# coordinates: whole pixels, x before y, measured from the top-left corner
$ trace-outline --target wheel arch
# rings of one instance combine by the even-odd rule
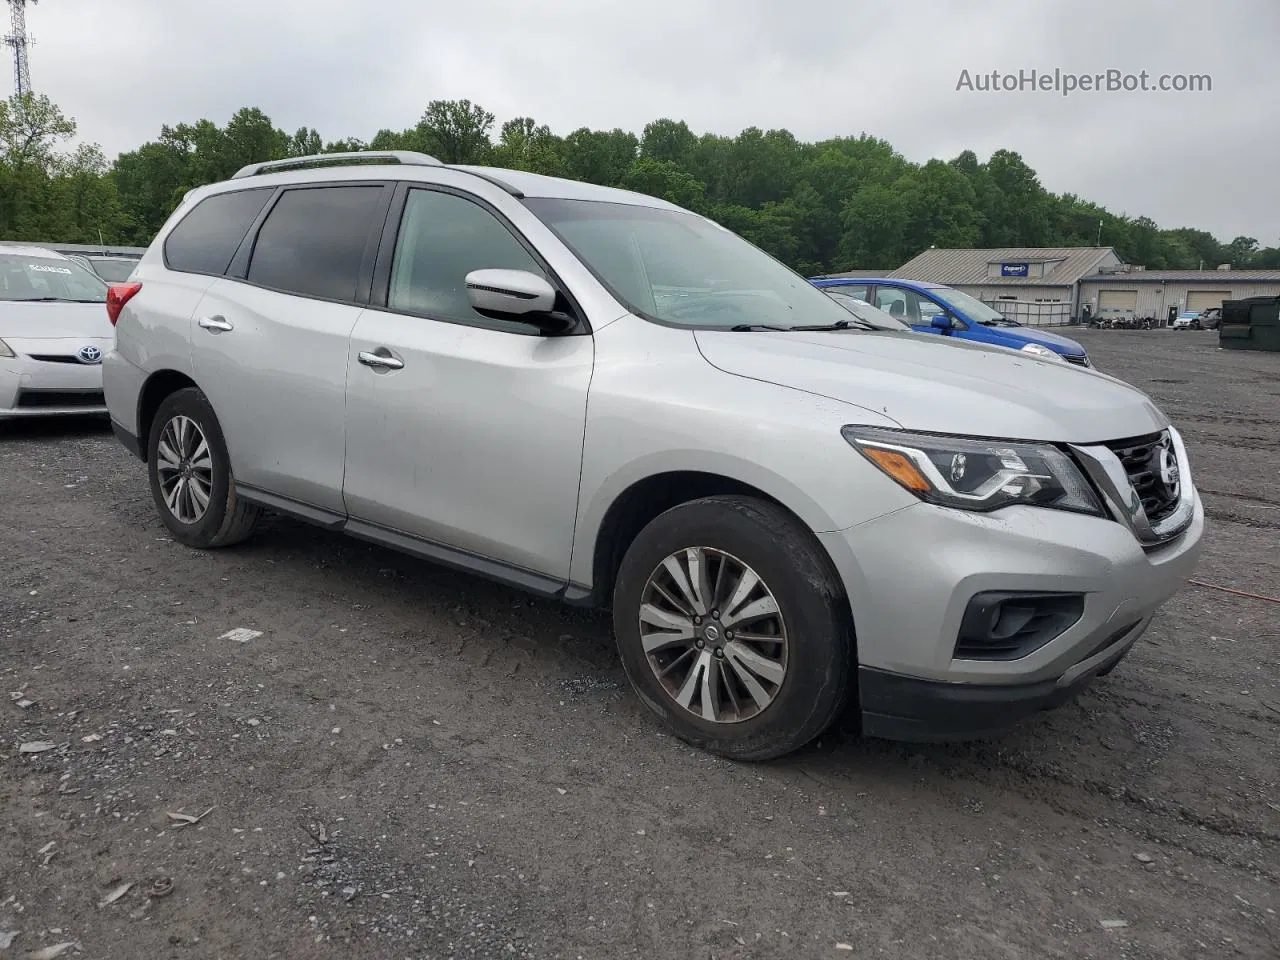
[[[843,589],[835,563],[816,533],[833,527],[828,516],[806,497],[792,495],[779,484],[769,483],[765,477],[751,476],[747,479],[737,471],[668,468],[646,473],[630,479],[597,512],[599,522],[589,522],[580,532],[573,565],[578,582],[590,582],[587,602],[604,608],[611,604],[613,587],[623,556],[641,530],[657,516],[678,505],[711,496],[722,495],[749,496],[771,503],[787,512],[809,535],[822,556],[826,558]]]
[[[147,460],[150,433],[155,416],[164,400],[178,390],[198,386],[190,376],[177,370],[166,369],[157,371],[149,375],[139,393],[137,408],[137,425],[140,455],[144,462]]]

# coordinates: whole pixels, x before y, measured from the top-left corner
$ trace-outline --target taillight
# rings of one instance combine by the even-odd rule
[[[109,320],[113,326],[117,323],[120,313],[129,300],[142,289],[142,282],[129,282],[109,285],[106,300],[106,307]]]

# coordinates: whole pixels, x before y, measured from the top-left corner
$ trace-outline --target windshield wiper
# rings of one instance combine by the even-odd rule
[[[80,303],[104,303],[105,301],[93,299],[80,299],[48,296],[50,297],[20,298],[10,302],[57,302]]]
[[[748,332],[765,331],[788,332],[811,332],[834,331],[850,329],[861,329],[873,331],[881,328],[860,319],[858,320],[841,320],[831,324],[783,326],[763,324],[741,324],[728,328],[733,332]]]
[[[819,325],[802,325],[788,328],[795,331],[833,331],[850,329],[854,328],[868,330],[875,330],[879,328],[865,321],[844,319],[831,324]]]

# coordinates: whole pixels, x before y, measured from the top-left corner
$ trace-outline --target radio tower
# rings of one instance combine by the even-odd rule
[[[16,93],[19,97],[31,91],[31,82],[28,59],[28,48],[30,41],[26,31],[25,8],[28,0],[8,0],[11,16],[11,29],[10,34],[2,38],[4,45],[12,47],[14,58],[14,72]],[[29,0],[34,4],[39,0]]]

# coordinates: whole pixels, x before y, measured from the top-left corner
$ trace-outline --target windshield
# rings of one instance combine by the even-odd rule
[[[980,324],[990,326],[1021,326],[1016,321],[1010,320],[986,304],[967,294],[955,289],[942,287],[929,289],[930,294],[956,311],[965,315]]]
[[[530,198],[523,201],[534,214],[555,232],[626,307],[639,315],[664,323],[693,328],[724,329],[745,325],[790,328],[803,325],[849,325],[849,314],[810,282],[732,232],[689,212],[599,201]]]
[[[48,300],[103,303],[106,299],[107,285],[103,280],[79,264],[67,259],[49,257],[0,254],[0,301],[37,301]]]
[[[137,265],[137,261],[125,259],[96,259],[91,258],[90,263],[95,272],[103,279],[109,283],[126,282]]]
[[[878,329],[905,332],[912,332],[910,326],[901,322],[886,312],[875,307],[864,300],[830,290],[826,290],[826,294],[856,317]]]

